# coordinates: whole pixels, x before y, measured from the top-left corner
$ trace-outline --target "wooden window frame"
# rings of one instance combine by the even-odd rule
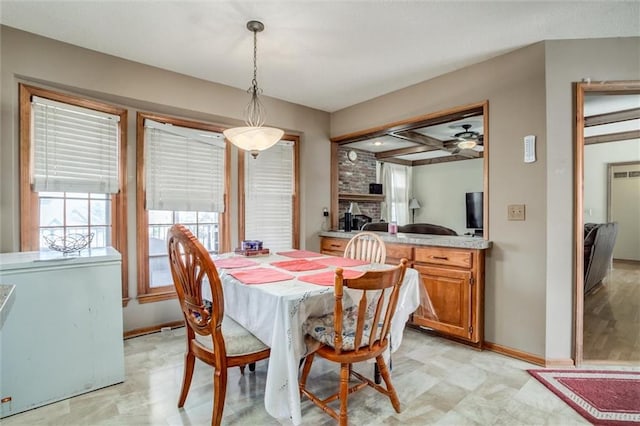
[[[111,232],[112,246],[121,253],[122,275],[122,302],[125,307],[129,302],[128,287],[127,217],[126,219],[127,205],[126,156],[127,150],[127,110],[122,108],[101,102],[20,83],[19,88],[19,114],[20,150],[19,154],[20,176],[20,251],[39,251],[39,198],[36,192],[32,191],[30,175],[31,163],[31,96],[37,96],[68,104],[91,109],[119,116],[119,142],[120,158],[119,170],[120,192],[111,196],[111,213],[112,217]]]
[[[290,135],[286,134],[280,139],[293,142],[294,148],[294,162],[293,166],[294,178],[294,190],[292,198],[292,221],[293,219],[292,227],[293,231],[292,236],[292,249],[300,249],[300,223],[299,170],[299,153],[300,137],[295,135]],[[241,242],[245,239],[245,169],[245,151],[238,150],[237,162],[238,164],[238,236],[237,248],[241,246]]]
[[[221,133],[225,128],[202,122],[198,122],[165,115],[143,112],[138,112],[136,122],[136,168],[137,178],[136,201],[137,230],[136,234],[137,246],[137,298],[139,303],[144,304],[176,298],[176,294],[173,285],[169,285],[150,288],[149,281],[148,212],[146,208],[146,173],[144,161],[145,142],[144,137],[144,120],[148,119],[173,125]],[[230,250],[230,215],[229,211],[230,171],[230,162],[231,158],[229,144],[226,140],[225,152],[224,189],[225,193],[224,200],[224,212],[219,214],[220,237],[219,249],[222,253]]]

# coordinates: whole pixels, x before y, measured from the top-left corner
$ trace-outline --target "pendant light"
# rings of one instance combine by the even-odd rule
[[[258,87],[257,78],[257,33],[264,30],[264,24],[258,21],[249,21],[246,26],[249,31],[253,32],[254,41],[253,60],[253,77],[250,88],[246,91],[250,94],[251,98],[244,111],[244,118],[246,126],[227,129],[222,133],[229,141],[242,150],[249,151],[254,158],[258,157],[259,152],[267,149],[276,144],[284,135],[284,131],[276,128],[267,127],[263,127],[266,117],[266,112],[259,98],[263,90]]]

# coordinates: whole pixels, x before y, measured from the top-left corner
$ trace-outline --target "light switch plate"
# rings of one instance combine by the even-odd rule
[[[524,221],[525,219],[525,205],[523,204],[515,204],[511,205],[508,205],[508,220],[513,221]]]

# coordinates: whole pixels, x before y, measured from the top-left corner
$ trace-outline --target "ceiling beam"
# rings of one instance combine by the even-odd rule
[[[468,160],[469,158],[458,155],[451,155],[453,156],[439,157],[430,159],[418,160],[412,162],[412,166],[417,166],[442,163],[457,161]],[[478,153],[479,157],[483,157],[482,153]]]
[[[586,145],[619,141],[626,140],[636,139],[640,139],[640,130],[633,130],[624,132],[612,133],[600,135],[590,136],[584,138],[584,144]]]
[[[637,119],[640,119],[640,108],[634,108],[630,109],[594,115],[585,117],[585,127],[588,127],[600,125],[615,123]]]
[[[457,155],[460,156],[468,158],[480,158],[480,154],[479,152],[472,149],[463,149],[458,152]]]
[[[442,140],[437,139],[414,131],[408,130],[407,131],[397,132],[390,135],[401,139],[406,140],[435,148],[440,149],[444,149]]]
[[[397,164],[411,167],[413,165],[413,161],[396,158],[390,157],[388,158],[380,159],[381,162],[384,162]]]
[[[389,133],[385,130],[381,130],[379,131],[378,131],[367,134],[360,135],[346,140],[343,140],[336,142],[340,145],[344,145],[356,142],[368,140],[373,139],[385,136]]]
[[[405,155],[413,154],[432,151],[437,150],[437,148],[431,146],[423,145],[415,146],[403,148],[381,152],[375,154],[376,159],[385,159],[391,157]]]

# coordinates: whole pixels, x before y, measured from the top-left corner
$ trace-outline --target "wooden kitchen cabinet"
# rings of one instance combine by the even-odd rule
[[[412,246],[400,244],[386,244],[386,259],[385,263],[390,264],[399,264],[402,258],[406,258],[409,262],[410,267],[413,256],[412,251]],[[324,254],[338,256],[343,256],[346,247],[349,241],[347,238],[331,238],[323,237],[321,240],[321,253]]]
[[[406,258],[408,261],[407,267],[411,267],[413,256],[413,250],[412,246],[408,245],[398,244],[386,244],[386,264],[391,264],[395,265],[399,264],[402,259]]]
[[[482,250],[437,247],[415,247],[414,252],[414,267],[420,274],[423,286],[431,301],[434,313],[430,312],[429,306],[424,301],[414,314],[412,320],[413,324],[429,328],[445,335],[460,339],[477,347],[482,347],[484,323],[484,254]]]
[[[343,256],[346,246],[350,239],[332,238],[321,238],[321,252],[322,254],[338,256]]]
[[[386,242],[387,255],[386,264],[398,264],[402,258],[408,258],[409,266],[416,269],[420,274],[422,285],[425,292],[421,292],[421,304],[412,316],[411,324],[431,330],[439,334],[482,349],[484,334],[484,249],[456,247],[446,247]],[[350,237],[346,234],[343,238],[321,236],[321,250],[323,254],[342,256]],[[431,301],[431,307],[426,298],[427,293]]]

